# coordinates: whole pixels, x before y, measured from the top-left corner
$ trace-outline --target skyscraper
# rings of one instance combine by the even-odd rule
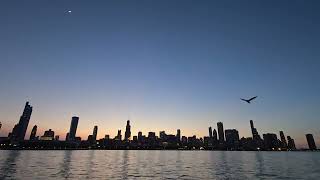
[[[225,132],[226,144],[228,149],[231,150],[237,150],[239,147],[239,132],[235,129],[226,129]]]
[[[256,141],[261,139],[259,134],[258,133],[258,132],[254,126],[253,121],[254,120],[250,120],[250,123],[252,135],[253,140],[257,140]]]
[[[11,137],[9,137],[13,140],[21,141],[24,140],[24,139],[29,122],[30,118],[31,118],[32,110],[32,106],[29,105],[29,102],[26,102],[22,116],[21,116],[18,124],[16,124],[12,131]]]
[[[219,140],[217,138],[217,132],[214,128],[213,133],[213,140],[215,141]]]
[[[37,129],[37,125],[35,125],[32,129],[30,136],[30,140],[35,140],[36,138]]]
[[[122,139],[121,130],[118,130],[118,133],[116,137],[116,140],[120,140],[121,142]]]
[[[141,142],[142,140],[142,132],[140,130],[138,133],[138,141]]]
[[[291,150],[296,150],[296,148],[295,144],[294,139],[293,139],[289,136],[287,136],[288,144],[288,149]]]
[[[125,134],[125,140],[128,141],[131,136],[131,131],[130,120],[127,120],[127,122]]]
[[[177,129],[177,133],[176,137],[178,142],[180,142],[181,138],[181,130],[179,129]]]
[[[280,133],[281,144],[282,146],[281,147],[286,149],[287,147],[287,142],[284,134],[283,131],[278,132]]]
[[[165,131],[160,131],[159,134],[160,139],[163,141],[167,140],[166,139],[166,135]]]
[[[70,128],[69,132],[68,141],[74,141],[76,136],[77,127],[78,125],[79,117],[73,116],[75,117],[72,117]]]
[[[212,136],[212,127],[209,127],[209,137],[211,140]]]
[[[96,142],[98,129],[98,126],[94,126],[93,134],[92,138],[93,142]]]
[[[267,151],[268,150],[277,150],[279,147],[279,143],[277,137],[277,135],[272,133],[266,133],[268,134],[263,134],[264,144],[264,145]]]
[[[306,137],[308,145],[310,150],[316,150],[317,148],[315,143],[314,138],[312,134],[306,134]]]
[[[217,125],[218,130],[219,142],[222,143],[225,141],[224,135],[224,131],[223,124],[222,122],[218,122]]]

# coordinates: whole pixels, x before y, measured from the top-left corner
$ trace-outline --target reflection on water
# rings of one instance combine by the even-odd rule
[[[12,177],[16,172],[16,161],[18,157],[19,159],[20,151],[8,151],[6,158],[4,161],[2,161],[2,159],[1,157],[1,162],[3,162],[3,165],[1,166],[0,171],[1,171],[0,178],[0,179],[4,179],[8,177]],[[3,172],[5,172],[6,173],[1,173]],[[2,156],[2,154],[0,155]]]
[[[132,151],[102,151],[87,150],[83,151],[0,151],[0,179],[320,179],[320,153],[314,152],[235,152],[213,151]]]
[[[60,164],[58,168],[60,167],[59,175],[61,175],[61,177],[66,178],[68,178],[71,172],[70,173],[70,168],[71,156],[73,151],[65,151],[64,155],[63,160]]]

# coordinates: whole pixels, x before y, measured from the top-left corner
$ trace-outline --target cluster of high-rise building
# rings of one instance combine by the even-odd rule
[[[131,129],[130,120],[127,120],[123,139],[121,131],[119,129],[117,135],[113,138],[108,135],[101,139],[97,139],[98,130],[98,126],[94,126],[92,134],[88,136],[87,140],[83,140],[76,135],[79,121],[79,117],[72,117],[69,131],[66,135],[65,141],[61,141],[58,135],[51,129],[44,132],[43,136],[37,136],[38,128],[36,124],[32,129],[29,140],[25,140],[26,131],[32,114],[32,105],[31,107],[27,101],[22,115],[18,123],[14,127],[7,137],[0,137],[0,149],[87,149],[181,149],[185,150],[190,149],[221,150],[254,150],[281,151],[296,150],[295,141],[289,136],[285,136],[283,131],[279,132],[280,139],[278,139],[277,134],[267,133],[260,136],[251,119],[250,124],[252,136],[246,138],[244,137],[240,138],[239,133],[236,129],[224,129],[222,121],[217,123],[217,130],[210,127],[208,136],[198,138],[195,136],[187,137],[181,135],[181,130],[178,128],[176,134],[168,134],[164,131],[160,131],[158,137],[155,132],[150,132],[146,135],[139,131],[136,136],[132,136]],[[312,134],[306,134],[307,142],[310,150],[317,150],[317,148]],[[0,121],[0,130],[2,125]]]

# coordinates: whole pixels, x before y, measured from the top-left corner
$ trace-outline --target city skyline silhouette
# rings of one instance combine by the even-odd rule
[[[26,140],[26,133],[31,117],[34,108],[27,101],[19,121],[8,134],[8,137],[0,137],[1,149],[9,149],[13,148],[26,149],[85,149],[89,148],[98,149],[185,149],[226,150],[267,150],[278,151],[297,150],[294,139],[290,136],[285,136],[283,131],[279,130],[280,137],[274,133],[264,133],[260,135],[252,120],[250,122],[251,136],[247,137],[241,137],[238,130],[234,128],[230,129],[224,128],[223,122],[217,122],[217,128],[212,130],[212,126],[208,127],[208,132],[207,136],[201,137],[197,137],[196,135],[188,136],[183,135],[180,128],[177,129],[176,135],[167,133],[163,130],[159,131],[158,137],[156,132],[150,131],[145,136],[140,130],[136,135],[132,135],[131,130],[130,120],[127,121],[124,135],[121,133],[121,129],[118,129],[118,133],[114,138],[109,134],[105,134],[104,138],[98,138],[98,126],[94,125],[93,133],[86,139],[77,135],[77,131],[80,117],[74,116],[72,117],[69,131],[66,134],[64,139],[52,129],[46,130],[42,137],[38,132],[38,126],[34,125],[30,134],[30,138]],[[309,150],[318,150],[312,133],[305,134]],[[256,98],[256,97],[244,101],[250,101]],[[298,147],[298,150],[307,149]]]
[[[125,2],[110,1],[93,3],[79,0],[63,2],[40,1],[16,2],[10,1],[2,2],[0,8],[0,39],[0,100],[1,137],[7,136],[19,119],[24,100],[32,102],[35,109],[26,133],[30,135],[34,124],[41,134],[50,129],[64,138],[64,134],[69,131],[69,121],[72,116],[80,117],[78,135],[86,139],[95,125],[99,125],[98,138],[103,138],[106,133],[114,137],[120,127],[124,131],[123,122],[129,118],[133,121],[132,134],[137,134],[139,130],[146,133],[150,131],[158,132],[163,130],[174,133],[179,127],[184,135],[202,137],[207,135],[207,128],[218,122],[223,122],[225,128],[235,128],[240,132],[240,136],[248,137],[252,134],[247,122],[252,119],[260,133],[272,132],[277,134],[281,130],[292,137],[298,147],[308,147],[305,134],[313,134],[316,144],[320,144],[319,118],[320,86],[319,58],[320,24],[316,23],[320,17],[319,11],[320,3],[312,0],[307,2],[292,2],[288,0],[255,2],[251,1],[232,2],[210,2],[196,3],[189,1]],[[241,102],[238,98],[248,98],[258,95],[257,99],[248,104]]]

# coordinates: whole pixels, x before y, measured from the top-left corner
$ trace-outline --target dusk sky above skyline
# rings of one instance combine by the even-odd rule
[[[319,94],[320,90],[320,42],[320,2],[316,1],[198,1],[143,1],[75,1],[0,1],[0,121],[2,125],[0,136],[7,136],[19,119],[26,101],[30,101],[33,110],[26,137],[29,138],[32,127],[37,124],[40,135],[51,127],[63,140],[70,126],[71,117],[75,115],[80,117],[77,134],[85,139],[91,134],[94,125],[99,125],[98,138],[108,134],[115,137],[118,128],[124,132],[127,118],[131,120],[132,136],[141,131],[145,134],[150,131],[158,133],[162,130],[175,135],[177,129],[181,129],[183,135],[189,136],[194,135],[201,136],[208,135],[208,126],[216,127],[216,123],[222,121],[225,129],[238,129],[241,137],[251,136],[249,120],[253,120],[260,135],[269,132],[279,134],[280,130],[294,138],[297,145],[306,146],[305,134],[310,133],[314,134],[316,142],[320,145],[320,98]],[[253,96],[259,96],[250,105],[239,99]]]

